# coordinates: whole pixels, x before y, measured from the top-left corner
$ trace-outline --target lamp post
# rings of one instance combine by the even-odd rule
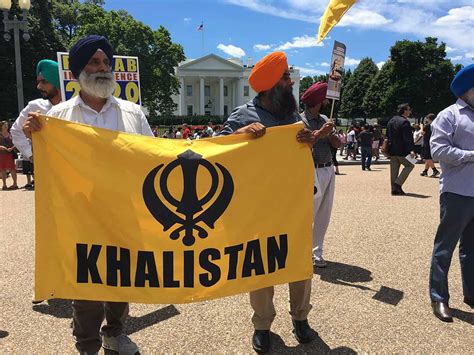
[[[28,31],[27,13],[30,8],[31,4],[30,0],[19,0],[19,6],[22,11],[22,17],[20,21],[15,14],[12,21],[9,18],[9,11],[12,5],[12,0],[0,0],[0,8],[3,12],[4,38],[7,42],[11,39],[10,30],[13,30],[14,45],[15,51],[15,65],[16,71],[17,93],[18,108],[19,112],[24,108],[23,88],[21,64],[20,45],[20,30],[23,31],[23,39],[27,42],[30,38]]]

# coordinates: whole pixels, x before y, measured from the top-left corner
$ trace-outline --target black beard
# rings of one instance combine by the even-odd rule
[[[56,93],[57,92],[51,92],[41,91],[40,93],[43,99],[50,100],[55,97]]]
[[[277,85],[272,88],[268,94],[268,98],[272,106],[272,112],[279,118],[286,118],[291,115],[295,112],[297,108],[297,104],[292,92],[291,88],[283,88]]]

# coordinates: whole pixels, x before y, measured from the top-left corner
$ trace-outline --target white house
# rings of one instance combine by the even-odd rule
[[[177,105],[177,110],[173,113],[180,116],[195,115],[210,115],[223,116],[227,117],[234,108],[252,99],[256,94],[248,84],[248,78],[253,66],[250,62],[245,66],[239,58],[225,59],[214,54],[210,54],[200,58],[189,60],[180,63],[176,69],[176,74],[180,81],[180,90],[179,95],[176,95],[172,98]],[[293,94],[299,103],[299,92],[300,78],[298,69],[290,67],[290,71],[293,82]]]

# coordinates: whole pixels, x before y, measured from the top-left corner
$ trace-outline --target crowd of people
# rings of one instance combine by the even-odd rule
[[[302,121],[304,126],[294,139],[310,147],[314,164],[314,177],[312,259],[314,267],[326,267],[327,263],[323,256],[325,234],[329,225],[335,192],[336,158],[337,152],[346,159],[354,159],[361,153],[362,170],[370,170],[372,159],[379,160],[381,151],[390,158],[391,195],[405,195],[402,186],[414,166],[412,161],[419,153],[425,160],[425,170],[421,173],[425,177],[431,167],[434,177],[439,174],[433,163],[435,159],[441,162],[441,222],[437,232],[430,276],[430,295],[434,314],[443,321],[452,321],[448,300],[447,273],[456,243],[461,240],[460,250],[465,302],[474,308],[474,178],[474,65],[464,68],[453,81],[452,89],[459,100],[437,116],[430,114],[425,119],[424,125],[412,126],[409,122],[411,111],[409,104],[399,104],[397,114],[389,122],[385,134],[379,125],[353,125],[345,133],[319,112],[328,104],[326,83],[316,82],[300,97],[306,108],[300,115],[292,90],[293,86],[285,52],[272,52],[255,64],[249,77],[249,83],[258,96],[247,103],[234,109],[222,127],[210,123],[204,127],[191,127],[186,124],[166,129],[160,137],[171,139],[195,139],[234,134],[245,134],[254,139],[264,136],[268,127],[292,124]],[[0,172],[10,171],[15,180],[15,169],[9,157],[16,146],[24,158],[32,164],[31,134],[42,129],[38,114],[44,114],[97,127],[149,136],[158,135],[158,130],[150,127],[140,107],[132,103],[113,97],[115,83],[111,65],[113,50],[107,39],[96,34],[80,38],[69,51],[71,72],[81,86],[80,95],[60,103],[56,62],[42,60],[37,67],[38,88],[43,98],[30,102],[15,122],[10,133],[4,123],[0,137]],[[139,347],[123,332],[123,323],[128,314],[128,303],[73,300],[73,332],[79,353],[96,354],[101,347],[123,354],[135,354]],[[250,304],[254,311],[252,319],[255,330],[251,340],[254,350],[260,353],[270,351],[270,328],[276,314],[273,302],[273,286],[250,292]],[[290,314],[292,318],[294,335],[300,343],[311,342],[315,337],[307,318],[311,308],[311,279],[290,283]],[[99,334],[104,318],[107,323]]]

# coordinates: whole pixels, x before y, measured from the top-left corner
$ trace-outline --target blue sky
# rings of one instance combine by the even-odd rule
[[[347,45],[346,68],[354,68],[363,57],[370,57],[380,66],[388,59],[390,47],[398,40],[422,40],[427,36],[434,36],[446,43],[448,57],[455,63],[467,64],[474,63],[474,0],[359,0],[350,10],[322,43],[317,44],[316,39],[320,18],[329,0],[138,0],[137,0],[106,0],[106,10],[126,9],[132,16],[155,29],[161,24],[170,31],[173,41],[182,45],[187,58],[197,58],[203,55],[201,32],[195,29],[204,22],[204,55],[213,53],[225,58],[239,57],[246,63],[249,56],[254,63],[273,50],[286,51],[290,65],[300,68],[302,76],[327,73],[334,39]]]

